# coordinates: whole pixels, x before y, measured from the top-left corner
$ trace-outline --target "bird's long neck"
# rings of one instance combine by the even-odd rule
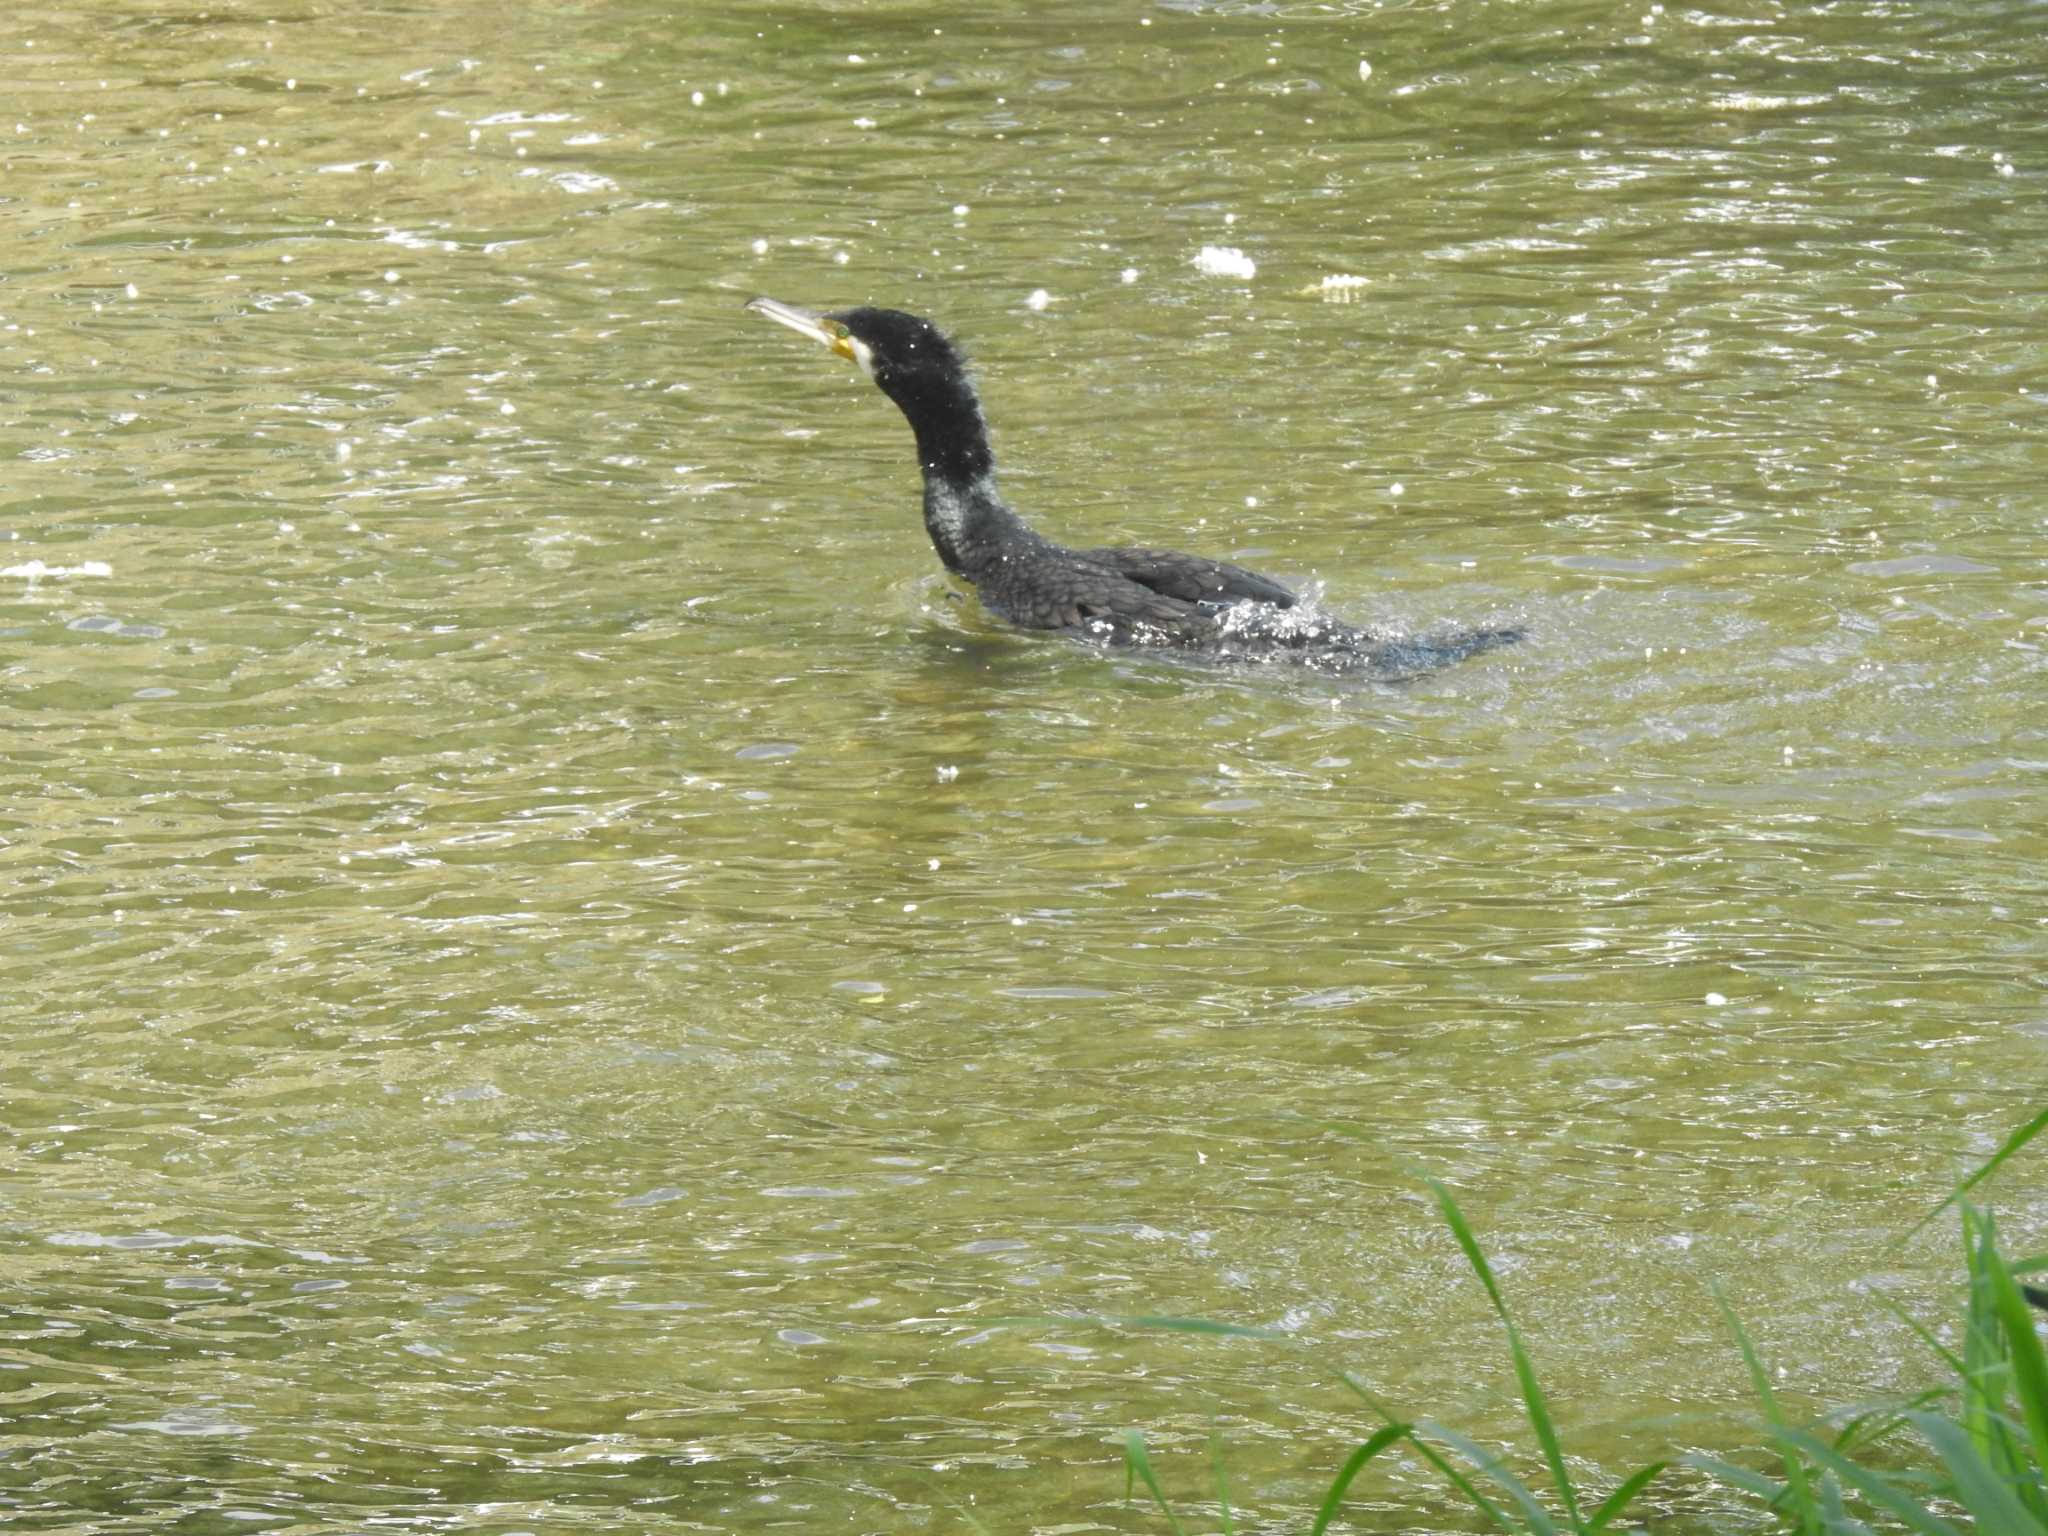
[[[946,568],[975,582],[1017,542],[1038,539],[1005,503],[996,485],[994,458],[978,399],[965,377],[920,381],[916,391],[891,392],[914,430],[924,486],[924,524]]]

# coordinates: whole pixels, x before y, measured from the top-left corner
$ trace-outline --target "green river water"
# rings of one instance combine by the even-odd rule
[[[1490,1441],[1515,1437],[1518,1405],[1496,1322],[1417,1174],[1452,1186],[1496,1262],[1589,1481],[1671,1450],[1741,1448],[1756,1409],[1711,1294],[1723,1285],[1800,1413],[1918,1387],[1939,1372],[1873,1293],[1938,1318],[1961,1274],[1952,1225],[1912,1225],[2041,1101],[2048,1078],[2048,14],[2036,3],[1040,4],[57,0],[0,21],[0,1518],[24,1532],[942,1531],[1157,1532],[1158,1514],[1124,1497],[1118,1433],[1140,1427],[1200,1529],[1213,1423],[1249,1530],[1298,1531],[1369,1419],[1334,1371]],[[1528,642],[1401,688],[1199,666],[1007,632],[945,584],[919,523],[909,432],[857,371],[740,309],[750,295],[930,313],[972,352],[1013,500],[1056,538],[1197,548],[1306,585],[1332,613],[1398,630],[1512,621]],[[1359,1479],[1350,1531],[1467,1531],[1436,1477],[1411,1457]],[[1670,1532],[1759,1527],[1736,1498],[1684,1473],[1646,1505]],[[2016,1251],[2048,1246],[2038,1157],[1989,1189]],[[1136,1330],[1087,1320],[1167,1313],[1273,1329],[1277,1342]]]

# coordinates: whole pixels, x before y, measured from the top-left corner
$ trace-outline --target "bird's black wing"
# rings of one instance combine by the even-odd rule
[[[1112,547],[1080,551],[1087,559],[1110,568],[1129,580],[1164,596],[1190,603],[1219,603],[1249,600],[1285,609],[1297,602],[1292,591],[1259,574],[1232,564],[1167,550],[1139,547]]]
[[[978,573],[975,586],[983,604],[999,616],[1021,627],[1070,631],[1104,639],[1129,640],[1142,634],[1178,636],[1185,627],[1206,622],[1199,606],[1135,581],[1096,551],[1071,550],[1039,541],[1023,542]]]

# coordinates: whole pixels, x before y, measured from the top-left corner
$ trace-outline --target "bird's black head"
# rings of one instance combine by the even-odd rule
[[[746,306],[828,346],[834,353],[855,362],[879,387],[903,404],[907,399],[930,395],[941,386],[956,386],[965,381],[966,363],[953,343],[931,321],[902,311],[867,306],[823,314],[760,297]]]
[[[883,392],[915,419],[923,411],[953,407],[968,388],[966,362],[949,338],[927,319],[894,309],[862,307],[828,314],[824,318],[843,327],[852,359]]]
[[[955,479],[986,473],[991,463],[981,412],[959,350],[931,321],[901,311],[867,306],[822,314],[762,297],[746,306],[827,346],[833,353],[856,363],[902,410],[916,432],[924,462]]]

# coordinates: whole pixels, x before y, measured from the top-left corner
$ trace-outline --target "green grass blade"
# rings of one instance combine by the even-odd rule
[[[1142,1434],[1135,1430],[1128,1430],[1124,1437],[1124,1453],[1127,1472],[1127,1499],[1132,1492],[1134,1479],[1143,1482],[1159,1506],[1175,1536],[1185,1536],[1185,1532],[1172,1511],[1147,1454]]]
[[[1841,1426],[1834,1434],[1830,1442],[1834,1449],[1845,1455],[1852,1455],[1861,1448],[1881,1442],[1906,1426],[1904,1416],[1908,1411],[1933,1408],[1956,1395],[1953,1388],[1938,1387],[1927,1389],[1903,1401],[1855,1405],[1834,1411],[1828,1418],[1841,1421]]]
[[[1925,1215],[1907,1232],[1906,1237],[1910,1237],[1994,1172],[2048,1126],[2048,1108],[2044,1108],[2040,1113],[2013,1133],[1993,1156],[1954,1188],[1943,1202]]]
[[[1965,1202],[1961,1207],[1966,1259],[1971,1278],[1964,1348],[1964,1400],[1959,1419],[1978,1457],[2012,1488],[2037,1517],[2048,1517],[2048,1493],[2041,1485],[2041,1470],[2048,1465],[2048,1370],[2024,1294],[1998,1250],[1994,1217]],[[2008,1392],[2018,1398],[2018,1421],[2007,1412]]]
[[[2048,1536],[2048,1526],[2022,1505],[2007,1482],[1978,1455],[1967,1434],[1956,1423],[1939,1415],[1915,1413],[1908,1416],[1942,1458],[1953,1479],[1956,1495],[1973,1517],[1980,1532],[1997,1532],[2001,1536]]]
[[[1851,1517],[1844,1506],[1838,1482],[1831,1477],[1824,1477],[1821,1484],[1822,1518],[1825,1536],[1877,1536],[1868,1525]]]
[[[1479,1471],[1500,1485],[1522,1512],[1524,1526],[1538,1536],[1557,1536],[1557,1525],[1526,1485],[1500,1460],[1468,1438],[1433,1421],[1425,1420],[1417,1423],[1417,1444],[1422,1433],[1431,1436],[1454,1448]],[[1512,1530],[1518,1527],[1505,1521],[1505,1528]]]
[[[1770,1384],[1767,1372],[1753,1344],[1717,1282],[1713,1287],[1713,1295],[1738,1343],[1753,1385],[1762,1403],[1767,1421],[1781,1448],[1781,1462],[1785,1470],[1787,1503],[1783,1507],[1805,1527],[1817,1521],[1818,1515],[1804,1465],[1799,1456],[1785,1445],[1788,1427]]]
[[[1595,1536],[1623,1513],[1640,1493],[1667,1467],[1669,1461],[1659,1460],[1643,1467],[1621,1483],[1595,1511],[1582,1529],[1587,1536]]]
[[[1496,1526],[1503,1530],[1516,1531],[1520,1524],[1506,1511],[1489,1499],[1468,1476],[1434,1447],[1419,1439],[1411,1431],[1410,1442],[1431,1466],[1459,1491]]]
[[[1969,1279],[1962,1342],[1963,1368],[1957,1373],[1963,1395],[1958,1417],[1971,1435],[1979,1454],[2006,1466],[2016,1465],[2017,1445],[2011,1429],[2001,1421],[2009,1370],[1987,1258],[1996,1252],[1994,1223],[1966,1201],[1959,1209],[1964,1262]]]
[[[2048,1469],[2048,1362],[2035,1329],[2029,1305],[2008,1269],[1993,1250],[1985,1256],[1998,1315],[2004,1326],[2014,1386],[2031,1445],[2032,1463],[2037,1470]]]
[[[1351,1370],[1339,1370],[1339,1379],[1360,1397],[1387,1422],[1396,1422],[1400,1417]]]
[[[1504,1530],[1515,1531],[1518,1522],[1486,1497],[1466,1475],[1431,1445],[1416,1437],[1411,1427],[1408,1436],[1411,1445],[1435,1470],[1456,1488],[1495,1525]],[[1390,1424],[1400,1422],[1399,1417],[1352,1372],[1341,1371],[1340,1378]]]
[[[1219,1508],[1219,1517],[1223,1536],[1234,1536],[1234,1523],[1221,1435],[1212,1423],[1211,1432],[1211,1462]]]
[[[1939,1517],[1880,1475],[1842,1456],[1817,1438],[1802,1431],[1788,1429],[1782,1432],[1786,1439],[1847,1485],[1855,1487],[1869,1501],[1893,1514],[1909,1528],[1926,1536],[1963,1536],[1957,1527]]]
[[[1383,1426],[1356,1449],[1346,1461],[1325,1495],[1311,1530],[1311,1536],[1322,1536],[1334,1518],[1351,1483],[1366,1464],[1387,1447],[1410,1435],[1410,1425],[1392,1422]]]
[[[1899,1321],[1911,1330],[1925,1346],[1938,1355],[1949,1368],[1959,1376],[1965,1371],[1963,1361],[1928,1329],[1887,1295],[1877,1291],[1874,1298]]]
[[[1471,1267],[1479,1277],[1505,1329],[1527,1413],[1570,1525],[1577,1530],[1583,1524],[1576,1492],[1563,1459],[1561,1446],[1531,1361],[1483,1252],[1448,1188],[1438,1180],[1424,1176]]]

